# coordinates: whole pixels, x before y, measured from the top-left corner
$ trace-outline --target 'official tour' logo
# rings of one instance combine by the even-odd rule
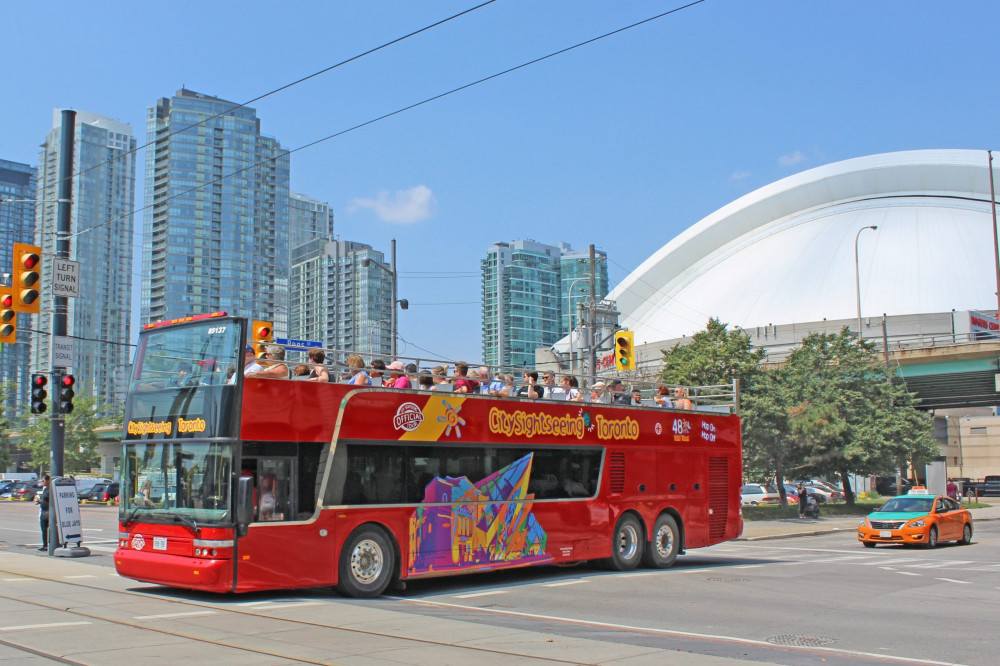
[[[418,428],[424,419],[424,416],[419,406],[412,402],[407,402],[400,405],[393,420],[393,427],[398,430],[412,431]]]
[[[133,536],[131,543],[133,549],[138,550],[142,550],[145,545],[145,539],[141,534],[137,534]]]

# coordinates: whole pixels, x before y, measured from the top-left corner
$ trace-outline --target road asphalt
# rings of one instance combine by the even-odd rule
[[[84,558],[75,560],[0,550],[0,579],[4,580],[0,601],[0,662],[50,663],[49,659],[76,664],[133,664],[169,654],[224,664],[340,663],[347,664],[414,663],[547,663],[610,664],[634,666],[669,663],[684,666],[739,666],[747,661],[729,656],[663,649],[607,639],[598,632],[588,638],[560,636],[540,626],[537,630],[517,631],[459,616],[449,619],[401,611],[381,604],[307,602],[278,604],[266,596],[242,603],[225,598],[218,602],[196,595],[147,593],[133,581],[123,579]],[[741,540],[781,539],[856,529],[857,516],[822,516],[818,519],[747,520]],[[975,521],[1000,520],[999,504],[972,510]],[[440,638],[443,625],[451,638]],[[304,615],[297,607],[310,606]]]

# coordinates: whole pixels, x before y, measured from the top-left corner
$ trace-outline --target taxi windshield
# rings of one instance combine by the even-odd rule
[[[933,507],[935,498],[932,496],[923,496],[919,497],[909,496],[897,497],[890,500],[878,510],[881,512],[912,512],[929,513]]]

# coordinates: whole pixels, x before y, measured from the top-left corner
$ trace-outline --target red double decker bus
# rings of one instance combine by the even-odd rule
[[[617,570],[669,567],[684,550],[735,539],[742,532],[740,419],[729,410],[693,411],[354,386],[343,384],[242,377],[247,321],[218,313],[146,328],[141,335],[126,402],[117,569],[122,576],[168,586],[216,592],[237,592],[334,585],[344,594],[359,597],[379,595],[393,581],[523,566],[604,560]]]

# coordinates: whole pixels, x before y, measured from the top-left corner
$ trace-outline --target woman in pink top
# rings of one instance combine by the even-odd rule
[[[411,388],[409,380],[405,374],[405,365],[399,360],[391,362],[387,367],[389,374],[389,381],[386,385],[393,388],[403,389],[407,389]]]

